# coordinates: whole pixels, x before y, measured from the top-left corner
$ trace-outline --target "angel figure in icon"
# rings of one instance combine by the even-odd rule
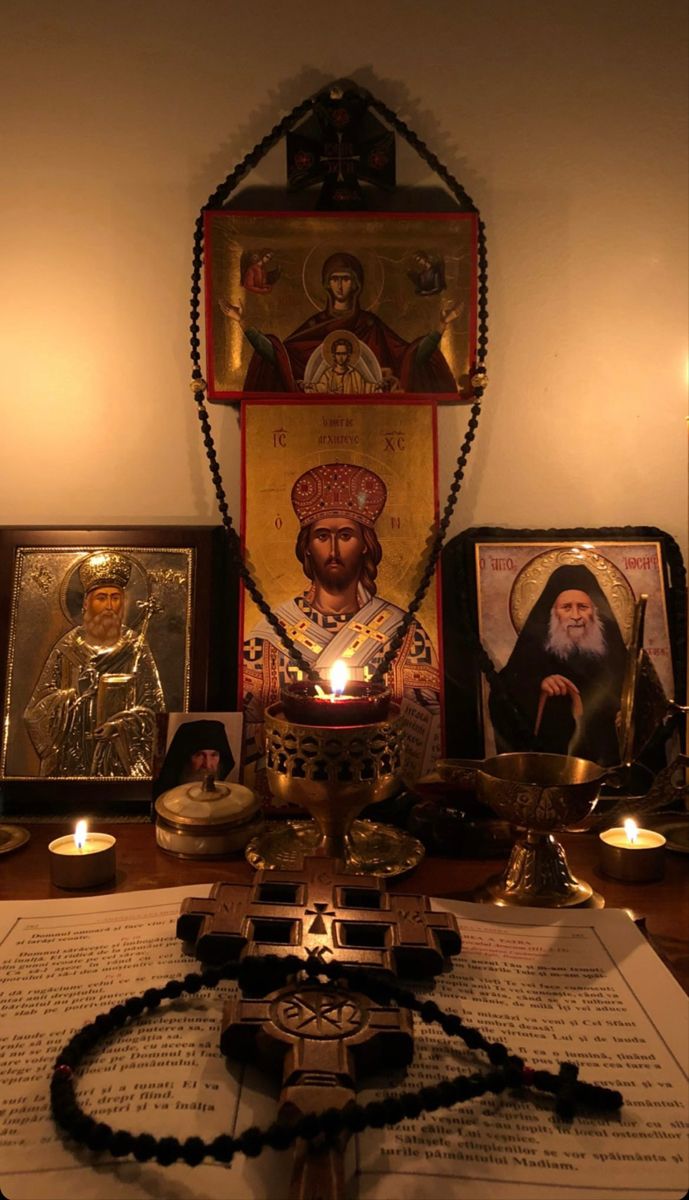
[[[240,274],[241,286],[246,290],[259,295],[266,295],[271,293],[280,276],[280,268],[274,264],[274,251],[267,247],[259,250],[246,250],[241,254],[240,263]]]
[[[439,294],[446,288],[445,263],[442,257],[427,250],[420,249],[413,255],[414,267],[406,273],[408,277],[414,286],[415,294],[423,296],[430,296]]]

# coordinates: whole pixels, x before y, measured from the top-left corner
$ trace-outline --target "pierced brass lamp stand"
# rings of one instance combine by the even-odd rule
[[[275,799],[299,805],[311,814],[312,820],[272,823],[248,843],[245,857],[257,869],[289,869],[299,864],[304,855],[321,854],[341,859],[347,872],[385,876],[399,875],[415,866],[425,854],[422,844],[410,835],[380,823],[356,819],[363,808],[391,796],[399,785],[402,765],[403,739],[399,709],[392,705],[387,719],[363,725],[310,725],[287,720],[281,701],[265,709],[265,733],[268,783]]]

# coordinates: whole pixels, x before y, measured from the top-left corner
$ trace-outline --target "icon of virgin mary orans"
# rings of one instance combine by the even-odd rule
[[[373,353],[381,371],[395,391],[430,393],[457,393],[457,384],[440,347],[441,336],[448,325],[460,315],[461,307],[451,302],[442,305],[437,328],[410,342],[406,341],[373,312],[360,307],[359,298],[364,285],[364,268],[359,258],[347,252],[338,252],[327,257],[322,268],[321,279],[326,301],[325,308],[310,317],[283,341],[274,334],[262,332],[244,322],[242,306],[220,303],[225,314],[240,325],[254,350],[243,385],[245,391],[282,393],[303,391],[307,365],[312,355],[331,334],[352,334]]]

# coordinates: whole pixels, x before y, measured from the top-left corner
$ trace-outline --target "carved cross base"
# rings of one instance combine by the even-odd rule
[[[292,1121],[300,1115],[343,1107],[354,1098],[356,1075],[408,1065],[414,1052],[410,1013],[376,1003],[344,986],[292,983],[263,999],[235,999],[226,1004],[220,1048],[227,1055],[244,1061],[253,1059],[283,1073],[279,1117]],[[344,1195],[343,1154],[346,1139],[342,1137],[317,1149],[298,1143],[288,1200],[340,1200]]]

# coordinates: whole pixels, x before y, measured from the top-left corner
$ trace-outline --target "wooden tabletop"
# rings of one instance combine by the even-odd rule
[[[67,892],[52,885],[49,875],[48,841],[73,831],[73,825],[40,823],[26,824],[31,839],[23,846],[0,857],[0,900],[63,898],[67,896],[133,891],[223,880],[250,881],[253,871],[241,856],[219,860],[183,860],[157,848],[153,826],[147,823],[99,821],[96,828],[117,838],[117,875],[115,883],[89,892]],[[607,879],[598,869],[599,845],[597,834],[569,835],[562,838],[573,874],[588,881],[604,899],[607,907],[627,908],[639,920],[652,945],[684,989],[689,993],[689,878],[686,856],[667,850],[665,856],[665,878],[658,883],[628,884]],[[417,892],[440,897],[471,900],[473,891],[504,867],[504,859],[457,859],[426,857],[413,872],[388,882],[392,890]]]

